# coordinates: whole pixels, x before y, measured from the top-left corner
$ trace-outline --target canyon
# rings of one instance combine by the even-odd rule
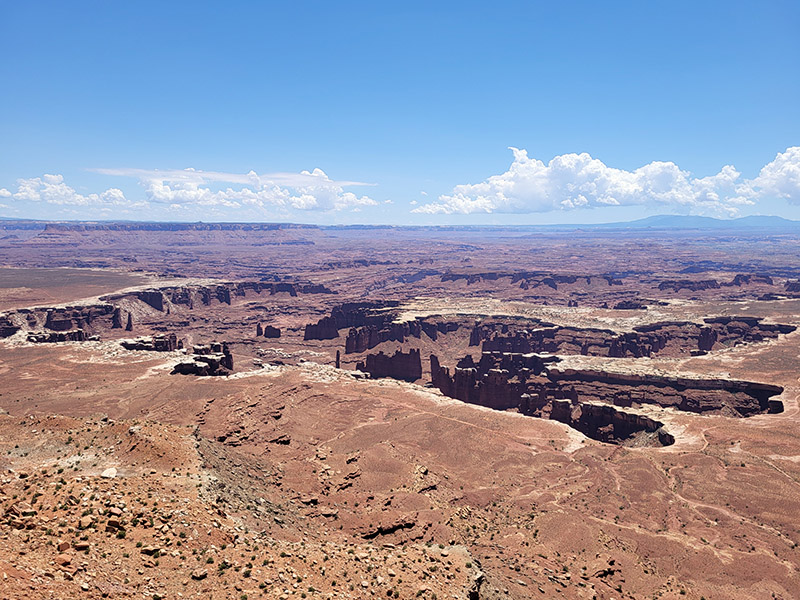
[[[789,598],[797,596],[799,421],[796,339],[800,312],[795,233],[785,232],[765,242],[760,235],[707,231],[577,231],[569,233],[507,229],[332,228],[291,225],[2,222],[0,294],[0,570],[8,597],[286,597],[563,598]]]

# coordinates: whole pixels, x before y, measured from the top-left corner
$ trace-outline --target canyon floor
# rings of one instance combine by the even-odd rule
[[[519,229],[319,227],[274,225],[8,223],[0,226],[0,598],[424,598],[480,600],[506,598],[787,600],[800,597],[800,347],[800,236],[793,232],[636,230],[538,231]]]

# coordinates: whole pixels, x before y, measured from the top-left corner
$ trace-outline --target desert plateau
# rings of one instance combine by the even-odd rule
[[[800,239],[793,231],[588,229],[565,232],[506,228],[397,228],[230,224],[44,223],[7,221],[1,224],[0,331],[0,598],[363,598],[788,599],[800,597],[800,420],[798,416],[800,269],[794,260]]]

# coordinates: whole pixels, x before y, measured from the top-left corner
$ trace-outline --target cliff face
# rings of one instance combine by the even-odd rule
[[[356,328],[351,328],[345,342],[345,353],[359,353],[373,348],[381,343],[388,341],[396,341],[402,343],[408,338],[412,337],[420,339],[423,333],[433,340],[437,340],[439,335],[452,332],[458,330],[461,325],[457,322],[439,321],[423,318],[418,318],[412,321],[396,322],[388,321],[380,325],[368,325]]]
[[[367,355],[366,361],[357,365],[357,369],[367,373],[374,378],[390,377],[390,378],[412,382],[421,378],[422,374],[421,358],[419,349],[412,349],[407,353],[397,350],[392,356],[386,355],[382,352]]]
[[[667,377],[652,375],[624,374],[561,369],[556,365],[547,370],[549,384],[545,387],[551,393],[569,397],[593,400],[626,406],[646,404],[654,404],[664,407],[672,407],[689,412],[721,414],[728,416],[750,416],[763,413],[776,413],[784,411],[782,402],[771,398],[783,392],[783,387],[753,382],[710,378],[706,379]]]
[[[317,322],[318,323],[306,325],[304,332],[304,340],[320,340],[333,339],[337,338],[339,334],[335,319],[331,317],[324,317]]]
[[[217,303],[231,305],[233,298],[245,298],[250,296],[271,295],[286,293],[293,297],[302,294],[333,294],[334,292],[319,284],[296,282],[277,282],[246,281],[242,282],[209,285],[174,286],[148,290],[139,290],[123,294],[108,295],[102,299],[112,303],[127,298],[135,298],[147,304],[158,311],[164,311],[169,304],[191,308],[202,305],[207,306]]]
[[[116,308],[109,304],[97,304],[95,305],[82,305],[53,308],[18,309],[0,317],[0,338],[8,337],[23,329],[31,331],[46,330],[45,334],[49,332],[73,332],[80,330],[87,335],[105,329],[113,328],[116,322],[115,315]],[[77,339],[78,334],[74,334],[69,339],[73,341],[82,341]]]
[[[623,411],[608,405],[599,405],[583,402],[573,403],[567,400],[552,400],[550,418],[564,423],[593,439],[607,443],[622,444],[633,446],[667,446],[674,443],[674,437],[664,429],[662,423],[646,416]]]
[[[22,328],[17,325],[8,317],[2,316],[0,319],[0,338],[4,338],[9,337],[13,335]]]
[[[306,324],[304,340],[323,339],[333,339],[339,336],[339,329],[346,328],[361,327],[369,325],[381,326],[390,318],[382,309],[396,307],[400,303],[392,301],[393,302],[354,302],[341,304],[333,308],[330,315],[322,318],[316,323]]]
[[[173,333],[169,334],[141,337],[134,339],[120,340],[120,344],[125,348],[129,350],[136,350],[165,352],[174,351],[183,347],[182,342],[178,340],[176,334]]]
[[[226,343],[213,342],[209,344],[193,346],[191,356],[186,360],[175,365],[171,374],[177,374],[203,376],[222,376],[230,374],[233,370],[233,357]]]
[[[470,335],[470,345],[476,346],[482,343],[482,350],[523,353],[539,352],[617,357],[680,356],[704,353],[716,348],[744,343],[761,341],[794,331],[795,326],[763,323],[761,319],[748,317],[719,317],[706,319],[703,324],[688,322],[663,322],[634,328],[633,332],[619,334],[609,330],[586,328],[564,327],[542,322],[536,327],[523,328],[504,324],[477,324]]]
[[[520,289],[530,289],[543,286],[556,290],[560,284],[574,284],[580,282],[588,286],[592,284],[594,280],[603,281],[609,286],[622,284],[622,281],[610,275],[591,276],[577,275],[565,275],[534,271],[490,271],[475,273],[461,273],[451,272],[441,275],[441,282],[465,280],[468,286],[474,284],[486,281],[495,281],[505,278],[509,278],[511,284],[519,284]]]
[[[461,361],[452,374],[446,367],[442,367],[435,356],[431,357],[432,383],[446,395],[468,402],[499,409],[519,408],[524,412],[538,410],[546,403],[554,399],[594,402],[622,406],[653,404],[698,413],[725,414],[731,416],[747,416],[768,412],[773,413],[783,411],[782,402],[771,399],[784,391],[780,386],[736,380],[679,378],[652,375],[628,374],[559,368],[557,357],[514,353],[484,352],[479,363],[475,366],[470,358]]]
[[[85,333],[82,329],[74,329],[76,330],[52,332],[32,332],[27,335],[27,341],[35,343],[51,343],[71,341],[75,341],[79,342],[86,341],[87,337]]]
[[[783,411],[782,402],[773,398],[784,390],[778,386],[737,380],[679,378],[654,375],[626,374],[561,368],[557,356],[500,352],[483,352],[477,365],[468,355],[452,370],[441,365],[436,355],[430,355],[432,384],[445,395],[467,402],[499,410],[515,410],[528,415],[559,420],[600,441],[629,444],[666,445],[674,442],[673,437],[662,429],[662,423],[641,415],[618,409],[652,404],[693,412],[743,417],[764,413],[774,413]]]

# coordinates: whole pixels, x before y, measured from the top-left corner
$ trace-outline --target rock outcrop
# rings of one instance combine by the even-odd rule
[[[612,406],[565,400],[553,400],[550,404],[549,418],[563,423],[579,431],[588,437],[602,442],[630,446],[668,446],[674,444],[675,438],[664,429],[663,423],[646,416],[620,410]]]
[[[345,353],[359,353],[373,348],[381,343],[388,341],[394,341],[402,343],[408,338],[412,337],[420,339],[423,333],[433,341],[437,340],[439,335],[449,333],[459,329],[461,323],[450,321],[438,321],[433,318],[418,318],[412,321],[395,322],[391,321],[380,325],[368,325],[356,328],[351,328],[345,342]]]
[[[390,317],[385,310],[398,306],[400,302],[394,301],[386,302],[354,302],[341,304],[333,308],[330,315],[322,318],[318,322],[306,325],[304,336],[304,340],[323,339],[334,339],[339,336],[339,329],[358,327],[369,325],[383,325]]]
[[[221,376],[230,374],[233,370],[233,359],[227,343],[212,342],[211,344],[193,346],[192,355],[189,359],[178,363],[173,369],[172,374],[178,374],[204,376]]]
[[[603,329],[564,327],[540,321],[513,324],[493,322],[476,324],[470,336],[470,345],[476,346],[482,343],[482,350],[499,352],[573,354],[616,357],[683,356],[710,351],[717,348],[761,341],[794,331],[795,326],[763,323],[761,318],[747,317],[717,317],[705,319],[703,324],[688,322],[663,322],[635,327],[633,332],[619,333]]]
[[[52,332],[30,332],[27,336],[27,341],[35,343],[52,343],[72,341],[77,342],[82,342],[90,339],[82,329],[73,329],[75,330]],[[99,339],[95,336],[92,337]]]
[[[183,347],[182,343],[174,333],[161,335],[139,337],[134,339],[126,339],[120,340],[120,344],[125,348],[129,350],[150,351],[165,352],[174,351]]]
[[[633,299],[623,300],[615,304],[613,307],[616,310],[647,310],[647,305],[641,301]]]
[[[659,375],[618,373],[562,368],[558,357],[546,355],[494,352],[483,352],[479,363],[475,365],[469,356],[462,360],[451,374],[449,369],[440,365],[436,356],[431,356],[432,383],[446,395],[467,402],[502,410],[517,409],[526,414],[540,414],[552,400],[598,403],[627,407],[651,404],[697,413],[721,414],[728,416],[744,417],[762,413],[777,413],[783,410],[783,403],[773,398],[783,392],[783,387],[746,381],[709,378],[668,377]]]
[[[281,330],[273,326],[267,325],[263,327],[261,323],[257,323],[256,330],[256,336],[259,337],[273,338],[273,339],[281,337]]]
[[[330,317],[324,317],[316,323],[306,325],[304,332],[304,340],[324,340],[337,338],[339,335],[338,327],[334,318],[329,316]]]
[[[674,443],[674,437],[663,429],[663,423],[642,415],[617,409],[612,402],[604,402],[596,397],[586,398],[561,389],[550,380],[548,373],[551,365],[558,362],[558,357],[508,353],[484,353],[477,366],[469,356],[462,360],[451,376],[449,369],[441,366],[435,354],[430,357],[433,384],[447,396],[498,410],[515,410],[530,416],[558,420],[599,441],[610,443],[640,446],[662,446]]]
[[[266,338],[276,339],[281,337],[281,330],[273,326],[267,325],[263,327],[263,336]]]
[[[411,349],[407,354],[399,350],[390,356],[382,352],[367,355],[365,362],[357,363],[357,370],[368,373],[373,378],[380,378],[385,377],[412,382],[421,378],[422,374],[421,358],[419,349]]]
[[[697,291],[727,287],[740,287],[748,285],[760,285],[773,286],[774,282],[771,276],[764,274],[756,273],[745,274],[741,273],[736,275],[730,282],[719,282],[715,279],[695,280],[684,279],[676,280],[664,280],[659,284],[658,289],[662,291],[668,291],[678,292],[682,290]]]
[[[21,327],[12,322],[10,318],[4,316],[0,316],[0,338],[6,338],[11,336],[20,331]]]
[[[304,282],[286,282],[245,281],[241,282],[229,282],[212,285],[169,286],[110,295],[102,297],[105,302],[117,303],[126,299],[133,299],[141,301],[157,311],[166,312],[170,305],[192,309],[196,306],[218,304],[231,304],[235,298],[246,298],[252,296],[287,294],[294,297],[300,294],[332,294],[336,293],[323,285]]]

